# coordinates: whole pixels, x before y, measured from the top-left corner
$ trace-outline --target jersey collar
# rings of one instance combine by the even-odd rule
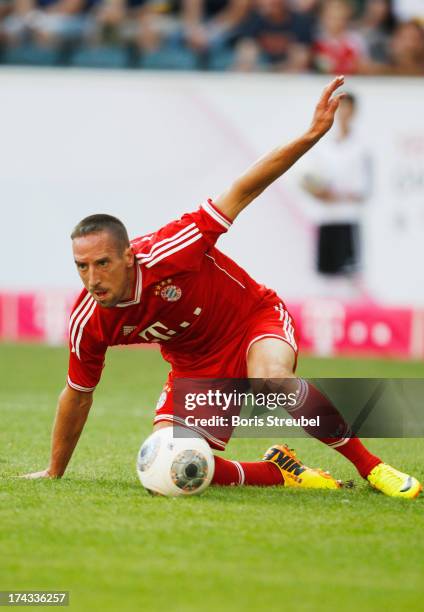
[[[137,262],[135,264],[136,268],[136,276],[137,274],[135,289],[133,298],[131,300],[123,302],[116,304],[116,307],[125,307],[134,305],[140,303],[142,290],[142,278],[141,267]]]

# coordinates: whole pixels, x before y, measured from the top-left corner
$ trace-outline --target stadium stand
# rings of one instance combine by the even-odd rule
[[[181,70],[223,70],[247,72],[318,73],[424,75],[424,11],[422,2],[416,0],[141,0],[0,0],[0,60],[1,64],[26,65]]]

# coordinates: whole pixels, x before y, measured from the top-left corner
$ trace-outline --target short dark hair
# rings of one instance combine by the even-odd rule
[[[357,99],[356,95],[350,92],[345,92],[344,91],[342,100],[351,104],[351,105],[354,109],[357,105]]]
[[[109,232],[116,242],[119,252],[123,252],[129,245],[129,239],[127,231],[123,223],[116,217],[106,214],[94,214],[83,219],[76,225],[71,234],[71,239],[73,239],[104,231]]]

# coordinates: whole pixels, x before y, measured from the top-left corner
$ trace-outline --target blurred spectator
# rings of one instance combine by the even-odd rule
[[[414,20],[421,23],[424,27],[424,4],[423,0],[393,0],[393,6],[394,12],[397,18],[402,21],[409,21]]]
[[[230,32],[244,17],[248,10],[248,0],[130,0],[129,18],[124,29],[125,37],[133,40],[142,51],[155,51],[165,47],[171,50],[177,50],[185,47],[198,58],[200,67],[207,67],[210,53],[224,46]],[[123,0],[114,0],[118,3]]]
[[[391,71],[393,74],[415,76],[424,75],[424,28],[420,26],[417,22],[411,21],[398,24],[391,43]]]
[[[35,42],[42,47],[56,47],[64,42],[77,40],[86,35],[94,25],[93,17],[89,14],[97,0],[14,0],[14,11],[4,19],[2,26],[3,37],[9,44],[14,45],[30,40]]]
[[[179,5],[175,2],[160,2],[144,0],[106,0],[99,5],[96,15],[96,22],[97,26],[95,40],[101,44],[131,44],[143,51],[152,51],[160,47],[163,37],[176,28],[178,22]]]
[[[299,13],[291,10],[287,0],[254,0],[253,7],[251,12],[236,32],[235,37],[239,41],[236,48],[236,66],[239,61],[240,52],[246,49],[246,40],[254,42],[257,48],[257,56],[274,69],[298,72],[309,70],[311,57],[310,52],[314,22],[314,16],[310,13]]]
[[[352,74],[360,72],[362,65],[366,63],[366,48],[359,34],[351,30],[351,20],[353,12],[353,5],[347,0],[326,0],[323,4],[321,10],[317,37],[313,49],[315,66],[320,72],[336,74]]]
[[[334,295],[339,292],[339,298],[351,298],[356,296],[358,291],[358,273],[360,261],[360,234],[361,208],[370,194],[371,182],[371,167],[368,152],[355,126],[356,102],[355,95],[347,94],[340,104],[335,127],[321,143],[318,148],[309,154],[308,163],[309,169],[305,173],[302,180],[302,186],[313,199],[320,221],[318,232],[316,266],[323,279],[322,293],[329,291]],[[337,279],[335,283],[328,283],[332,279]]]
[[[184,30],[184,38],[187,46],[193,50],[201,53],[206,51],[212,46],[218,45],[226,41],[228,35],[245,17],[249,7],[249,0],[185,0],[183,4],[182,18]]]
[[[5,17],[11,13],[13,9],[13,1],[11,0],[0,0],[0,21]]]
[[[232,66],[231,64],[231,69],[237,72],[243,72],[248,73],[253,72],[257,72],[264,69],[265,67],[262,61],[259,47],[253,39],[247,38],[242,38],[237,45],[235,57]]]
[[[7,16],[10,15],[13,9],[13,5],[12,0],[0,0],[0,60],[3,52],[4,45],[7,41],[5,39],[5,34],[2,27],[2,24]]]
[[[321,0],[289,0],[289,5],[292,10],[297,13],[308,13],[313,14],[317,12]]]
[[[0,0],[0,47],[2,61],[18,62],[72,64],[74,58],[78,65],[112,65],[155,68],[233,70],[247,72],[268,70],[298,73],[316,71],[326,73],[423,75],[423,32],[419,24],[424,22],[424,0]]]
[[[120,41],[124,25],[127,15],[127,4],[125,0],[109,0],[106,2],[102,2],[98,5],[96,13],[96,32],[92,39],[98,39],[98,42],[106,42],[115,43]]]
[[[364,12],[358,24],[360,33],[365,43],[367,54],[371,61],[382,63],[388,63],[390,55],[390,38],[396,26],[396,19],[393,12],[391,4],[391,0],[368,0],[366,4]]]

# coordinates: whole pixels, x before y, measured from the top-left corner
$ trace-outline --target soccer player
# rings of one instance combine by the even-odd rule
[[[84,286],[70,317],[69,336],[70,357],[67,384],[60,396],[53,432],[50,463],[46,470],[26,475],[30,478],[55,478],[63,475],[85,424],[93,399],[93,393],[100,378],[107,346],[159,342],[163,356],[173,367],[157,404],[154,428],[167,427],[182,420],[173,412],[173,387],[175,378],[250,378],[267,380],[284,379],[285,389],[297,392],[297,401],[291,411],[295,417],[321,415],[337,435],[315,434],[317,438],[340,453],[353,463],[361,476],[377,489],[390,496],[408,498],[416,497],[422,488],[416,479],[393,468],[368,451],[352,432],[330,401],[312,385],[294,374],[298,350],[293,322],[281,298],[272,290],[258,284],[236,263],[216,249],[215,243],[220,235],[228,230],[238,214],[320,140],[331,127],[342,95],[335,92],[344,82],[343,77],[336,77],[324,90],[316,107],[311,126],[302,136],[285,146],[279,147],[260,159],[215,200],[204,202],[197,211],[185,215],[154,233],[129,241],[125,227],[119,220],[108,215],[93,215],[82,220],[71,234],[75,264]],[[213,484],[280,485],[311,488],[338,489],[342,484],[324,471],[306,467],[287,446],[276,445],[267,451],[260,462],[236,462],[216,456]],[[230,435],[218,437],[203,429],[198,430],[213,448],[223,450]]]

